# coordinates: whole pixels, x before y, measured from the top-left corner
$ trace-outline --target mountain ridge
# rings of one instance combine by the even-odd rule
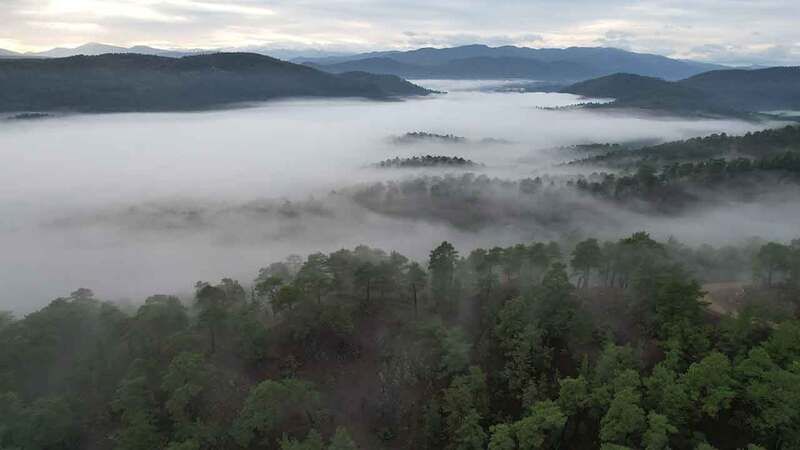
[[[539,69],[532,62],[529,69],[515,72],[517,78],[560,80],[566,79],[581,80],[622,72],[628,72],[646,76],[656,76],[668,79],[681,79],[707,71],[726,68],[719,65],[674,59],[659,55],[633,52],[607,47],[570,47],[562,49],[548,48],[541,49],[511,46],[492,47],[481,44],[447,48],[434,48],[430,47],[407,51],[372,52],[346,57],[310,58],[293,60],[335,73],[347,71],[355,67],[374,73],[388,73],[408,78],[420,75],[426,77],[480,78],[488,76],[507,78],[509,70],[501,62],[514,61],[518,67],[522,67],[521,61],[538,61]],[[477,58],[495,58],[495,71],[468,66],[468,62]],[[572,64],[572,70],[552,70],[555,65]],[[551,64],[551,70],[541,69]]]
[[[315,69],[262,55],[243,53],[220,53],[176,58],[151,55],[121,54],[44,59],[0,59],[0,83],[4,88],[0,93],[0,112],[54,111],[103,112],[139,111],[161,111],[203,109],[244,102],[255,102],[288,97],[357,97],[380,99],[402,96],[423,96],[432,92],[396,77],[376,76],[369,73],[333,75]]]
[[[0,50],[0,58],[47,58],[86,55],[133,53],[177,58],[185,56],[224,52],[261,54],[308,65],[335,73],[358,71],[397,75],[405,78],[414,77],[483,78],[487,77],[502,78],[513,77],[530,79],[542,77],[553,79],[577,81],[620,72],[627,72],[670,79],[680,79],[706,71],[725,68],[719,65],[670,58],[660,55],[632,52],[610,47],[535,48],[511,46],[492,47],[484,44],[475,44],[443,48],[426,47],[407,51],[396,50],[326,56],[324,51],[275,49],[256,47],[215,49],[166,50],[143,45],[128,47],[92,42],[73,48],[59,47],[41,52],[20,53]],[[494,58],[494,64],[488,64],[485,58]],[[573,69],[567,70],[565,64],[571,64]],[[470,61],[478,64],[474,67],[470,65]]]

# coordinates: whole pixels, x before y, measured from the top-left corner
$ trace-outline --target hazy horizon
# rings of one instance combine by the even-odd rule
[[[642,2],[580,0],[578,7],[548,0],[532,2],[515,1],[498,3],[487,0],[475,1],[468,9],[458,2],[439,2],[434,5],[393,0],[372,0],[365,2],[346,0],[297,2],[254,0],[238,0],[230,2],[183,0],[6,0],[0,13],[0,48],[19,52],[48,50],[55,47],[75,47],[92,41],[128,47],[138,45],[178,49],[209,48],[213,49],[248,48],[311,50],[352,53],[383,50],[405,50],[423,47],[446,47],[478,43],[494,46],[513,45],[542,48],[561,48],[573,46],[602,46],[728,65],[796,65],[800,60],[800,34],[794,20],[800,15],[800,4],[787,0],[762,1],[744,0],[726,3],[723,15],[716,0],[657,0]]]

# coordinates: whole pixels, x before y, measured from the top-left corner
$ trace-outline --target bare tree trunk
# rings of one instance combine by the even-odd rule
[[[412,283],[413,298],[414,310],[414,314],[415,320],[418,316],[418,304],[417,291],[416,284]]]
[[[209,327],[210,333],[211,354],[214,354],[216,350],[216,333],[214,327],[212,326],[213,327]]]

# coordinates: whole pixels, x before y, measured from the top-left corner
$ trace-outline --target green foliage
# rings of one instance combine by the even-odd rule
[[[549,448],[554,448],[566,423],[567,419],[556,403],[549,401],[542,401],[533,405],[526,417],[514,423],[494,425],[491,429],[491,438],[489,444],[489,450],[535,450]]]
[[[116,443],[115,448],[119,450],[143,450],[161,447],[163,443],[163,437],[157,426],[154,395],[150,388],[150,384],[141,366],[141,361],[134,365],[129,374],[121,383],[111,404],[113,410],[119,414],[122,426],[115,439]]]
[[[191,439],[186,441],[178,442],[172,442],[167,446],[165,450],[201,450],[202,448],[201,444],[197,440]]]
[[[296,285],[302,289],[306,294],[311,296],[320,304],[322,300],[322,297],[331,286],[333,279],[331,274],[327,256],[321,253],[310,255],[298,273],[295,280]]]
[[[179,336],[189,327],[189,317],[186,309],[177,297],[172,296],[156,295],[148,298],[138,310],[134,318],[128,334],[131,345],[139,353],[142,358],[168,359],[173,351]]]
[[[487,436],[480,423],[489,411],[488,394],[485,375],[479,367],[471,367],[468,374],[455,377],[450,386],[444,391],[442,407],[445,418],[445,430],[449,437],[454,449],[478,449],[483,448]]]
[[[453,299],[451,297],[454,292],[455,282],[455,266],[458,258],[458,254],[453,245],[447,242],[444,242],[435,249],[431,251],[428,266],[430,273],[432,294],[440,311],[447,312],[452,310]]]
[[[270,301],[272,308],[275,313],[281,313],[288,310],[292,310],[302,299],[302,291],[297,287],[293,285],[286,285],[281,287],[276,291],[275,295]]]
[[[695,406],[697,412],[708,417],[716,418],[720,412],[729,408],[736,395],[736,382],[733,377],[731,364],[726,356],[718,352],[713,352],[698,362],[692,364],[683,378],[687,389],[687,394]]]
[[[514,424],[515,433],[517,440],[519,450],[534,450],[552,447],[557,440],[561,431],[566,423],[566,417],[555,403],[550,401],[543,401],[537,403],[532,407],[528,416],[519,421]]]
[[[281,424],[286,420],[294,416],[302,417],[316,412],[320,401],[320,396],[311,384],[298,380],[287,379],[279,381],[266,380],[252,388],[233,426],[233,436],[240,445],[247,446],[257,439],[268,439],[278,431]]]
[[[669,448],[669,439],[670,435],[677,433],[678,429],[670,423],[668,417],[651,411],[647,417],[648,425],[647,431],[644,434],[642,441],[643,446],[647,450],[664,450]]]
[[[578,243],[573,251],[570,263],[573,269],[581,274],[581,279],[579,282],[579,287],[588,287],[591,270],[600,268],[602,263],[603,255],[599,244],[596,239],[588,239]]]
[[[24,405],[19,397],[12,393],[0,394],[0,448],[9,448],[55,450],[75,448],[80,440],[79,425],[76,421],[75,413],[65,399],[60,397],[43,397],[28,405]]]
[[[471,345],[464,331],[458,327],[447,327],[438,318],[420,323],[414,327],[414,333],[419,344],[415,347],[420,365],[418,369],[427,376],[437,378],[444,378],[462,373],[468,368],[470,360]]]
[[[575,378],[563,378],[559,380],[560,388],[558,398],[558,403],[562,411],[569,416],[573,416],[586,409],[591,405],[591,400],[588,383],[582,376]]]
[[[450,375],[462,372],[467,366],[469,362],[469,354],[471,350],[471,346],[466,336],[460,328],[449,328],[444,333],[441,343],[441,348],[442,354],[439,369],[441,373]]]
[[[356,450],[357,446],[356,445],[345,428],[340,427],[336,429],[336,431],[334,435],[331,439],[327,450]]]
[[[738,381],[743,384],[743,399],[753,412],[748,418],[749,424],[765,443],[770,443],[776,447],[781,444],[789,447],[800,445],[800,412],[797,407],[800,402],[800,364],[796,361],[785,369],[776,364],[764,348],[760,347],[751,350],[746,358],[737,365],[736,374]]]
[[[200,417],[199,411],[203,410],[201,403],[203,392],[211,388],[212,378],[211,371],[202,354],[186,352],[175,357],[165,372],[162,382],[162,389],[168,395],[165,406],[176,426],[176,434],[184,438],[192,435],[193,429]]]
[[[790,265],[792,250],[788,247],[775,242],[771,242],[764,245],[756,255],[755,266],[756,277],[762,279],[768,288],[773,286],[775,277],[780,273],[786,273]]]
[[[312,429],[308,434],[304,440],[295,440],[290,438],[285,435],[282,438],[280,442],[280,450],[324,450],[324,444],[321,436],[317,431]]]
[[[615,394],[607,412],[601,420],[600,438],[604,442],[614,443],[622,445],[629,445],[633,446],[638,441],[638,437],[644,430],[646,419],[645,411],[640,406],[640,395],[634,387],[626,387]]]
[[[484,450],[487,436],[483,428],[480,423],[481,419],[480,415],[474,410],[469,410],[466,415],[460,421],[457,428],[454,431],[451,440],[453,449],[462,450]]]
[[[791,363],[800,360],[800,322],[796,321],[789,321],[783,323],[778,326],[765,344],[765,348],[775,362],[780,365],[785,367]]]
[[[685,386],[678,374],[664,363],[660,363],[653,370],[650,376],[643,380],[645,388],[645,402],[649,409],[656,411],[665,416],[670,423],[677,425],[685,425],[691,418],[692,405]]]
[[[488,448],[490,450],[516,450],[517,446],[513,426],[508,424],[499,424],[497,425],[493,425],[490,429],[491,433],[491,437]]]
[[[536,321],[535,324],[544,331],[547,338],[552,339],[561,339],[574,327],[577,308],[577,302],[574,292],[574,288],[570,282],[564,265],[560,263],[553,263],[545,275],[540,288],[534,292],[529,317]]]
[[[705,354],[709,349],[710,343],[703,324],[707,305],[702,299],[705,294],[696,280],[687,280],[685,276],[675,273],[668,273],[652,282],[652,288],[653,292],[649,301],[648,327],[654,335],[661,339],[664,347],[676,358],[681,362],[692,357]]]
[[[12,312],[8,311],[0,311],[0,331],[1,331],[11,325],[14,321],[14,317]]]

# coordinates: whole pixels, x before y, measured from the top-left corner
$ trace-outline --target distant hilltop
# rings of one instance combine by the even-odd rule
[[[466,138],[449,134],[439,134],[419,131],[407,133],[401,136],[392,137],[392,142],[396,144],[411,144],[421,142],[448,143],[449,144],[463,144],[468,142]]]
[[[512,141],[496,138],[485,138],[475,141],[468,139],[464,137],[451,134],[441,134],[419,131],[410,132],[400,136],[394,136],[390,138],[391,142],[398,145],[409,145],[421,143],[450,144],[474,144],[497,145],[504,145],[511,144]]]

